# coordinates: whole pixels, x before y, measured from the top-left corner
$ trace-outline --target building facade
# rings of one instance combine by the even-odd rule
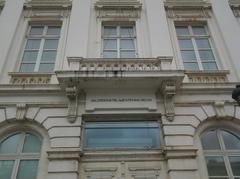
[[[205,179],[240,179],[240,107],[231,97],[232,91],[240,81],[240,0],[8,0],[0,2],[0,179]]]

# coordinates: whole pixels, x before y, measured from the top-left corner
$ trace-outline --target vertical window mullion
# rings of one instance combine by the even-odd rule
[[[191,40],[193,45],[194,51],[196,58],[198,66],[200,70],[204,70],[203,69],[201,62],[200,56],[198,50],[197,44],[196,43],[196,39],[195,41],[196,37],[193,32],[192,27],[193,26],[189,25],[189,31],[191,36]]]
[[[120,58],[121,58],[121,54],[120,43],[120,38],[121,40],[120,35],[120,25],[118,25],[117,28],[117,38],[116,36],[117,44],[117,57]]]
[[[37,58],[35,67],[34,71],[37,71],[35,72],[39,71],[39,69],[40,65],[43,52],[44,45],[45,43],[47,30],[48,26],[46,24],[44,27],[43,34],[42,34],[40,46]]]

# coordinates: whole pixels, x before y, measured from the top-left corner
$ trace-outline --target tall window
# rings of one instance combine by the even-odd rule
[[[102,51],[103,50],[102,54],[103,58],[135,58],[136,56],[136,39],[135,26],[131,25],[120,25],[116,26],[112,25],[105,25],[104,24],[102,33],[103,47]]]
[[[181,54],[185,69],[190,70],[216,70],[217,66],[213,52],[210,36],[207,27],[204,25],[175,25],[176,32]]]
[[[41,139],[37,136],[27,132],[19,132],[8,137],[0,142],[0,178],[3,179],[36,179],[37,174],[38,162],[40,157],[41,143]]]
[[[156,148],[160,147],[160,127],[158,122],[154,122],[152,121],[148,122],[140,121],[136,121],[132,122],[85,122],[84,145],[86,147],[94,148],[103,147],[118,147],[151,148]]]
[[[209,179],[240,179],[240,137],[235,134],[229,131],[222,129],[214,129],[203,133],[201,136],[202,145],[204,152],[206,162],[208,171]]]
[[[21,64],[20,69],[21,72],[49,72],[53,71],[55,63],[57,51],[61,28],[60,26],[53,26],[47,25],[43,26],[39,25],[39,26],[32,25],[29,29],[27,35],[27,37]]]

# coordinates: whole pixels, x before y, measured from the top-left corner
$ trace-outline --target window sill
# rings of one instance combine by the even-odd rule
[[[54,73],[50,72],[43,73],[35,72],[11,72],[9,73],[10,79],[10,84],[19,85],[31,84],[42,85],[49,84],[51,80],[52,75],[54,75]]]
[[[224,83],[228,82],[228,80],[227,76],[229,73],[229,71],[227,70],[201,70],[197,71],[185,71],[185,75],[186,74],[188,78],[188,82],[191,83]]]

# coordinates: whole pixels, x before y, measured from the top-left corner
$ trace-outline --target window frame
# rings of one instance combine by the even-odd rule
[[[177,21],[177,20],[173,22],[175,36],[176,38],[176,45],[178,50],[177,51],[179,58],[180,58],[183,65],[183,68],[188,71],[200,71],[215,70],[219,70],[218,57],[218,56],[216,52],[212,37],[209,27],[205,21],[204,22],[200,21],[194,22],[185,22]],[[195,57],[196,57],[196,61],[190,61],[184,62],[181,52],[182,51],[179,42],[179,40],[191,40]],[[202,50],[207,50],[211,51],[214,58],[214,60],[207,60],[202,61],[200,55],[199,51],[201,51]],[[210,48],[198,48],[197,44],[196,39],[207,39],[209,43]],[[193,33],[193,26],[203,26],[206,33],[205,35],[197,35]],[[179,26],[183,26],[187,27],[189,34],[187,35],[178,35],[177,32],[177,28],[175,28]],[[203,63],[212,63],[214,62],[216,66],[216,69],[204,69],[203,67]],[[187,69],[184,64],[186,63],[196,63],[198,68],[199,69]]]
[[[113,40],[117,40],[117,47],[116,49],[117,53],[117,57],[114,57],[115,58],[121,58],[121,52],[120,41],[126,39],[134,40],[133,41],[134,45],[134,49],[125,49],[122,51],[134,51],[135,57],[123,57],[126,58],[138,58],[137,42],[137,38],[136,23],[134,22],[127,22],[129,23],[123,22],[102,22],[101,25],[101,55],[99,55],[103,58],[108,58],[108,57],[105,57],[104,56],[104,50],[105,52],[104,45],[104,40],[107,39]],[[104,36],[104,27],[106,27],[107,26],[111,27],[115,26],[116,28],[117,35],[115,36]],[[121,27],[133,27],[133,36],[123,36],[123,38],[120,34],[120,31]],[[111,57],[109,57],[110,58],[113,58]],[[107,50],[109,50],[108,48]]]
[[[21,51],[22,52],[20,56],[20,63],[18,69],[18,71],[24,73],[39,72],[41,73],[50,72],[50,73],[54,71],[56,64],[58,56],[60,45],[62,31],[63,27],[62,23],[58,22],[46,23],[40,23],[30,22],[28,25],[24,40],[23,47]],[[53,70],[49,71],[39,71],[39,69],[41,62],[41,58],[45,49],[44,48],[44,45],[46,40],[58,40],[57,48],[55,49],[46,49],[47,50],[55,50],[56,52],[56,56],[54,62],[53,61],[50,63],[50,61],[44,61],[44,64],[48,64],[53,64]],[[35,63],[27,62],[24,63],[23,60],[24,55],[26,50],[30,50],[28,49],[26,49],[26,47],[28,40],[33,40],[36,39],[40,39],[40,43],[38,51],[37,56]],[[49,27],[59,27],[60,29],[60,33],[57,35],[47,35],[48,26]],[[32,27],[43,27],[43,31],[41,35],[31,35],[30,32]],[[31,71],[22,71],[21,69],[21,65],[24,64],[34,64],[34,69]],[[33,50],[34,49],[29,49],[31,50],[29,51]]]
[[[44,142],[44,139],[40,135],[35,132],[28,130],[19,130],[21,131],[17,131],[9,133],[8,135],[0,136],[1,137],[0,142],[0,144],[5,140],[12,136],[17,135],[15,134],[20,134],[20,145],[18,146],[17,147],[16,153],[1,153],[0,151],[0,161],[13,161],[13,165],[11,173],[11,179],[16,179],[19,171],[20,162],[22,161],[31,160],[37,160],[38,162],[37,170],[36,175],[36,179],[38,178],[40,165],[40,161],[41,159]],[[27,152],[25,153],[23,152],[24,140],[27,134],[30,134],[35,136],[41,141],[41,145],[38,153],[33,153]]]
[[[218,178],[219,176],[209,176],[207,166],[206,157],[221,157],[223,160],[225,168],[226,168],[227,176],[220,176],[221,177],[224,179],[224,177],[230,179],[240,178],[240,176],[234,176],[233,173],[230,160],[229,157],[240,157],[240,149],[233,150],[229,149],[226,149],[225,146],[223,137],[221,133],[221,131],[224,131],[229,133],[239,138],[240,140],[240,135],[237,131],[233,130],[223,127],[213,127],[203,131],[200,135],[200,142],[201,148],[203,155],[203,159],[205,163],[205,166],[208,178]],[[201,139],[201,135],[207,132],[212,130],[216,130],[217,136],[217,138],[219,142],[220,149],[212,149],[208,150],[203,148],[202,142]]]
[[[162,132],[163,132],[161,127],[162,125],[160,120],[154,120],[154,118],[151,120],[132,119],[126,120],[126,118],[122,119],[123,118],[115,118],[117,119],[109,120],[102,120],[98,119],[90,120],[89,119],[83,120],[83,128],[82,133],[83,139],[81,143],[81,147],[82,146],[84,150],[111,150],[109,151],[114,150],[146,150],[146,148],[152,150],[161,149],[164,145],[163,135]],[[128,147],[130,146],[122,147],[118,146],[104,147],[89,147],[85,146],[85,127],[87,122],[113,122],[111,123],[118,122],[128,122],[132,123],[137,122],[154,122],[158,124],[159,134],[159,146],[157,147],[147,147],[143,146],[139,147]]]

